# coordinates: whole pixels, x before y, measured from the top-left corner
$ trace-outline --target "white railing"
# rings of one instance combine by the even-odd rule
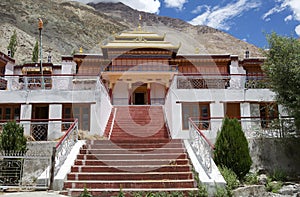
[[[41,89],[48,90],[96,90],[97,81],[99,80],[99,75],[69,75],[64,75],[11,75],[7,75],[3,78],[8,81],[5,89],[12,91],[23,90],[43,90]]]
[[[78,141],[78,120],[76,119],[69,128],[65,134],[57,144],[55,148],[56,148],[55,155],[55,166],[54,175],[56,175],[58,171],[63,164],[67,158],[68,155],[77,141]]]
[[[261,89],[270,88],[270,84],[268,78],[263,75],[251,75],[237,74],[229,75],[231,74],[226,75],[218,74],[220,75],[214,74],[188,74],[184,75],[176,75],[174,79],[176,80],[176,88],[179,89],[245,89],[243,88],[250,89]]]
[[[238,119],[241,124],[242,130],[244,131],[246,138],[280,138],[295,137],[299,137],[299,132],[296,127],[294,122],[294,118],[290,117],[283,117],[271,119],[266,119],[259,117],[239,117]],[[204,120],[193,120],[194,124],[203,132],[216,133],[222,127],[223,118],[207,118]]]
[[[213,153],[214,145],[208,140],[195,123],[192,119],[193,118],[189,118],[189,142],[199,162],[202,166],[207,174],[211,173],[212,171],[212,165]]]

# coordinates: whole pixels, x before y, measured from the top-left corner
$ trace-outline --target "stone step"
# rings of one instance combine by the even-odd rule
[[[120,165],[116,166],[79,166],[75,165],[71,167],[71,172],[75,173],[78,172],[94,172],[92,173],[101,172],[151,172],[149,171],[156,172],[188,172],[191,170],[190,165],[145,165],[125,166]]]
[[[109,190],[109,189],[114,188],[112,189],[129,188],[193,188],[195,183],[193,179],[187,179],[185,180],[136,180],[132,181],[124,180],[115,181],[103,180],[93,180],[86,181],[88,180],[80,181],[67,181],[64,183],[64,187],[67,188],[105,188]]]
[[[157,143],[159,144],[151,143],[147,143],[143,144],[139,143],[139,144],[132,143],[128,144],[124,143],[114,143],[110,142],[112,143],[99,144],[93,145],[88,144],[83,146],[83,149],[110,149],[119,148],[128,149],[149,148],[183,148],[182,144],[180,143]]]
[[[181,143],[181,140],[179,139],[174,139],[158,138],[156,139],[150,138],[148,139],[139,139],[132,141],[134,140],[126,139],[121,139],[103,140],[88,140],[87,139],[86,144],[95,145],[106,143],[112,144],[110,143],[112,143],[120,145],[123,144],[162,144],[177,143]]]
[[[111,180],[109,181],[116,180],[166,180],[190,179],[194,178],[192,172],[141,172],[143,173],[137,172],[115,172],[111,173],[105,172],[101,173],[97,172],[92,172],[90,173],[72,173],[68,174],[67,178],[69,181],[76,180],[82,180],[80,181],[87,180]]]
[[[104,155],[115,154],[138,154],[142,153],[143,154],[154,154],[152,153],[159,154],[178,153],[183,153],[186,151],[182,148],[143,148],[125,149],[121,148],[118,148],[114,149],[82,149],[80,150],[80,154],[100,154]]]
[[[94,166],[105,166],[109,165],[113,166],[122,165],[126,166],[145,165],[187,165],[189,164],[189,160],[187,159],[177,159],[171,160],[173,159],[167,160],[169,159],[165,159],[153,160],[150,159],[146,160],[77,160],[75,161],[75,165]]]
[[[183,196],[189,196],[190,191],[197,191],[197,188],[122,188],[122,192],[127,196],[134,196],[134,194],[139,194],[144,193],[144,195],[145,195],[150,192],[155,193],[163,193],[161,192],[168,193],[168,194],[181,192],[185,195]],[[113,188],[109,189],[105,188],[102,189],[98,188],[95,189],[91,188],[86,189],[88,190],[88,191],[91,195],[96,196],[107,197],[118,196],[120,192],[120,188],[115,189]],[[71,188],[73,189],[69,189],[66,191],[62,191],[61,193],[62,195],[73,196],[80,196],[84,189],[82,188]]]
[[[77,159],[82,159],[87,160],[91,159],[116,160],[135,160],[154,159],[186,159],[187,157],[186,153],[179,153],[159,154],[151,153],[153,154],[148,153],[150,154],[108,154],[104,155],[100,154],[87,154],[89,155],[83,154],[79,154],[77,155]]]

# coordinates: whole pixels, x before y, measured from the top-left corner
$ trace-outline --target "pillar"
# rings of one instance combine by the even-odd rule
[[[48,140],[52,140],[60,138],[64,133],[62,133],[62,120],[61,122],[62,116],[62,104],[50,104],[49,107],[49,119],[50,119],[48,127]]]
[[[147,95],[148,99],[147,97],[148,103],[148,105],[151,105],[151,95],[150,97],[151,89],[151,84],[149,83],[147,83]]]
[[[109,94],[111,102],[112,104],[113,100],[113,84],[111,83],[109,83]]]
[[[128,85],[128,104],[131,105],[132,103],[132,85],[130,82]]]
[[[24,135],[29,136],[31,135],[30,128],[30,123],[32,112],[32,105],[30,104],[23,104],[21,105],[20,116],[20,124],[22,124],[24,128]],[[24,120],[26,121],[23,121]]]

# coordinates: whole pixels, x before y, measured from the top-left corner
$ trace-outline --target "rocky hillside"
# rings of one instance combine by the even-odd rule
[[[18,48],[15,57],[18,63],[26,62],[31,60],[33,47],[38,36],[37,18],[41,17],[44,21],[43,38],[43,50],[51,50],[54,62],[60,63],[60,55],[69,55],[78,49],[82,46],[85,53],[102,53],[98,43],[102,43],[114,33],[118,33],[125,30],[136,28],[139,21],[139,13],[142,17],[142,25],[145,30],[154,31],[160,34],[167,33],[166,39],[176,45],[181,43],[180,54],[194,54],[197,47],[200,53],[223,54],[235,54],[243,57],[244,51],[248,48],[252,56],[260,56],[259,49],[252,45],[237,39],[221,31],[205,26],[193,26],[181,20],[166,17],[162,17],[157,15],[138,11],[130,8],[121,3],[102,3],[85,5],[77,2],[73,2],[62,0],[16,0],[0,1],[0,51],[6,52],[10,37],[15,29],[18,37]],[[47,54],[44,53],[45,59]]]

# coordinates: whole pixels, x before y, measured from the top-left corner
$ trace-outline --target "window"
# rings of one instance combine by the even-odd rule
[[[182,103],[182,129],[185,130],[189,129],[189,118],[192,117],[193,117],[194,120],[203,121],[198,125],[200,129],[208,129],[209,125],[209,120],[210,114],[209,107],[209,103],[202,103],[193,102],[189,103]]]
[[[62,114],[63,119],[78,119],[78,128],[82,130],[86,130],[89,131],[90,129],[90,104],[64,104],[63,107],[63,116]]]
[[[6,105],[6,104],[4,105],[0,105],[0,120],[10,121],[13,120],[19,120],[20,118],[20,106],[19,104],[15,104],[9,105],[11,104]]]
[[[261,124],[262,128],[267,128],[269,127],[271,122],[275,119],[278,119],[278,108],[277,104],[273,103],[261,103],[259,106],[260,116],[261,120]]]

